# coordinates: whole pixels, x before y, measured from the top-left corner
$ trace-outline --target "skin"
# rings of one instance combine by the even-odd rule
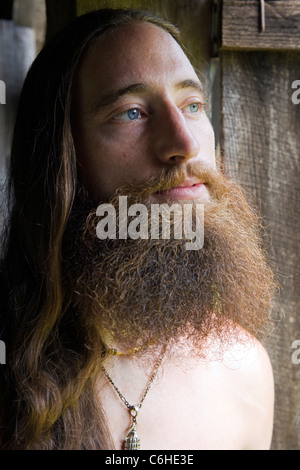
[[[189,345],[183,341],[177,351],[175,346],[167,353],[138,415],[138,434],[141,440],[142,449],[157,450],[268,450],[271,444],[273,421],[274,391],[272,370],[268,355],[260,343],[246,335],[247,345],[237,342],[229,347],[221,359],[215,353],[215,344],[213,340],[207,347],[207,359],[191,359]],[[141,367],[137,358],[119,356],[110,358],[104,363],[114,382],[130,404],[135,404],[139,402],[152,373],[155,360],[147,367]],[[104,377],[99,377],[99,398],[107,414],[113,439],[117,449],[121,449],[124,438],[130,424],[129,413],[111,386]]]
[[[180,47],[171,36],[155,26],[147,24],[123,25],[117,32],[104,38],[85,58],[78,73],[76,83],[74,133],[76,150],[86,185],[94,199],[101,199],[133,178],[144,180],[152,176],[158,176],[163,168],[169,168],[175,165],[203,161],[215,167],[215,150],[213,129],[205,113],[205,101],[201,84],[192,66]],[[194,198],[205,192],[207,188],[203,187],[194,194],[177,191],[172,195],[174,199]],[[114,101],[108,98],[113,94],[133,85],[138,85]],[[135,114],[137,119],[129,120]]]
[[[81,63],[76,77],[73,127],[76,151],[83,178],[92,198],[102,199],[133,178],[140,181],[159,174],[163,168],[202,161],[215,167],[215,147],[213,130],[204,110],[204,99],[196,73],[182,50],[169,34],[152,25],[138,24],[119,27],[117,31],[107,35],[90,50]],[[179,347],[167,352],[138,417],[138,432],[144,449],[268,449],[271,443],[274,399],[274,389],[272,369],[267,353],[259,342],[249,336],[244,343],[239,340],[229,344],[226,353],[220,358],[213,356],[217,346],[211,337],[207,346],[207,360],[191,358],[189,344],[183,339]],[[104,365],[120,390],[132,405],[139,402],[151,375],[159,349],[153,352],[153,361],[148,365],[131,356],[118,356],[107,359]],[[99,399],[107,414],[110,429],[116,448],[120,449],[130,422],[128,411],[104,376],[99,378]],[[174,188],[168,196],[174,199],[207,197],[207,188],[200,184],[191,190],[191,184],[202,182],[186,181],[186,188]],[[127,89],[117,100],[108,99],[117,91]],[[165,199],[161,193],[157,198]]]

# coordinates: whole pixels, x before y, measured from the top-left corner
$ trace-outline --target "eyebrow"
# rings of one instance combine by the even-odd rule
[[[175,89],[178,90],[189,88],[193,88],[194,89],[198,92],[202,94],[204,94],[204,90],[200,82],[197,81],[192,79],[188,79],[179,82],[176,84],[175,85]]]
[[[96,114],[100,112],[111,105],[115,103],[125,96],[132,95],[141,95],[146,93],[152,88],[148,85],[143,83],[136,83],[128,86],[114,91],[108,94],[101,98],[101,101],[91,108],[91,114]],[[176,91],[191,88],[204,96],[204,91],[201,83],[195,80],[191,79],[187,79],[176,83],[174,87]]]

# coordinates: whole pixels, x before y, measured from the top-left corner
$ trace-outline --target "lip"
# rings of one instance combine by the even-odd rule
[[[183,183],[176,187],[174,187],[169,190],[157,192],[156,195],[158,199],[181,200],[203,199],[208,199],[208,190],[206,184],[200,181],[196,178],[189,178],[191,179],[186,179]]]
[[[178,188],[189,187],[191,187],[200,184],[204,184],[203,182],[196,178],[188,178],[180,185],[176,187]],[[172,188],[172,189],[176,189],[177,188]]]

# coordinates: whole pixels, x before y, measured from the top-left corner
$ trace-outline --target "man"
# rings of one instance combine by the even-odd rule
[[[24,84],[14,136],[11,165],[11,217],[2,269],[1,337],[7,345],[7,362],[1,382],[1,446],[6,449],[264,449],[270,448],[273,417],[273,382],[271,365],[266,352],[258,339],[268,325],[270,305],[274,284],[261,244],[259,219],[249,206],[240,188],[224,176],[216,167],[213,130],[206,114],[202,85],[181,46],[177,30],[172,25],[145,12],[104,10],[80,17],[51,41],[35,61]],[[121,236],[124,213],[118,204],[120,195],[127,198],[128,208],[138,203],[149,209],[158,204],[175,204],[169,238]],[[192,223],[197,226],[197,208],[204,205],[204,244],[200,249],[186,250],[186,239],[175,237],[175,213],[192,206]],[[117,236],[97,238],[98,208],[110,204],[117,213]]]

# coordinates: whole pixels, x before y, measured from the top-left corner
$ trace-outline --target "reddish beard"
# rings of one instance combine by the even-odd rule
[[[92,201],[80,200],[74,208],[65,235],[64,269],[66,284],[74,290],[74,303],[84,322],[97,331],[104,344],[110,341],[124,349],[155,342],[160,345],[175,341],[183,336],[192,341],[197,354],[203,354],[202,347],[205,338],[213,333],[220,345],[227,343],[229,338],[242,329],[259,338],[263,338],[269,324],[271,301],[275,285],[262,243],[261,233],[262,227],[258,216],[248,203],[240,187],[226,178],[217,170],[198,164],[165,171],[161,176],[145,183],[133,183],[121,188],[107,200],[118,212],[118,195],[128,195],[128,204],[140,202],[150,209],[150,202],[154,193],[161,192],[180,185],[188,175],[197,177],[206,184],[211,198],[204,205],[204,246],[198,250],[186,250],[186,239],[166,239],[113,239],[99,240],[96,235],[96,226],[99,219],[95,214],[96,206],[86,215]]]

